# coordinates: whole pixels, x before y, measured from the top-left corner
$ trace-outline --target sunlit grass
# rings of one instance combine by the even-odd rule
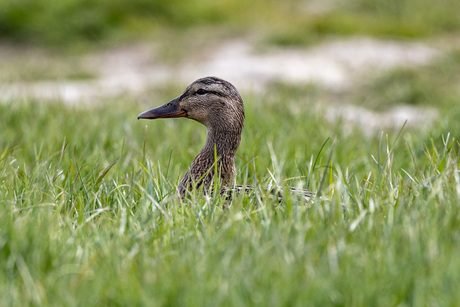
[[[315,108],[315,90],[299,91],[274,88],[273,92],[245,96],[246,121],[237,162],[237,182],[257,186],[251,194],[234,195],[232,199],[194,193],[182,201],[176,195],[178,182],[204,141],[204,128],[194,121],[180,120],[137,121],[136,114],[152,105],[141,105],[128,97],[108,101],[98,106],[75,108],[53,103],[26,101],[0,104],[0,268],[0,296],[5,305],[209,305],[341,305],[454,304],[458,303],[460,235],[460,165],[456,106],[429,133],[402,127],[366,138],[360,129],[345,134],[339,123],[326,123],[320,109]],[[307,203],[287,192],[280,204],[262,188],[275,182],[283,187],[295,186],[321,192],[322,197]],[[178,93],[180,88],[166,91],[154,99],[156,105]]]
[[[206,129],[195,121],[175,120],[137,121],[137,113],[176,97],[184,88],[174,84],[155,89],[147,106],[130,97],[118,97],[93,106],[71,107],[50,101],[14,100],[0,102],[0,305],[47,305],[66,306],[123,305],[274,306],[337,305],[360,306],[427,305],[457,305],[460,300],[460,208],[460,128],[459,55],[454,51],[425,67],[392,70],[350,90],[344,100],[381,110],[400,103],[433,107],[441,114],[429,130],[398,126],[370,136],[359,128],[345,130],[342,121],[327,122],[320,104],[335,99],[319,87],[274,84],[264,93],[243,93],[247,118],[237,158],[237,183],[254,185],[252,192],[225,198],[216,193],[206,196],[196,190],[183,200],[177,198],[177,184],[203,143]],[[295,45],[311,43],[328,36],[360,34],[396,38],[418,38],[459,32],[458,1],[449,0],[433,3],[426,0],[383,1],[363,0],[332,2],[330,7],[315,9],[314,3],[299,1],[192,1],[186,2],[128,1],[40,1],[5,1],[0,3],[0,33],[9,40],[41,45],[67,47],[77,54],[79,45],[127,43],[127,39],[143,37],[166,38],[158,50],[160,59],[172,62],[213,38],[255,33],[262,44]],[[30,58],[27,64],[20,59],[3,63],[0,82],[92,78],[92,72],[77,61],[44,62]],[[318,192],[310,203],[286,191],[292,186]],[[281,203],[265,187],[275,185],[285,190]]]

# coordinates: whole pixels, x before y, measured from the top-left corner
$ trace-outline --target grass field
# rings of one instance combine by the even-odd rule
[[[16,42],[43,46],[66,47],[74,52],[83,46],[115,44],[135,38],[169,41],[205,35],[208,40],[217,37],[212,31],[202,32],[203,27],[225,29],[225,32],[236,34],[256,34],[264,42],[277,45],[297,45],[310,44],[328,36],[367,35],[405,39],[432,37],[438,35],[455,35],[460,29],[460,20],[457,13],[460,9],[460,3],[456,0],[439,0],[435,2],[428,0],[355,0],[343,1],[337,0],[319,1],[291,0],[287,1],[271,0],[228,0],[224,1],[198,0],[181,1],[145,0],[132,1],[128,0],[109,1],[67,0],[57,3],[52,0],[5,0],[0,3],[0,38],[6,39]]]
[[[216,197],[208,199],[199,195],[181,201],[174,196],[178,182],[204,140],[204,126],[185,120],[136,121],[137,113],[153,105],[141,105],[130,97],[121,97],[96,106],[74,108],[52,102],[16,101],[0,104],[0,268],[0,295],[3,305],[168,305],[231,306],[254,305],[272,306],[339,305],[357,306],[424,305],[455,305],[459,302],[460,268],[460,213],[459,104],[440,109],[442,115],[430,131],[402,127],[366,138],[359,128],[345,135],[341,121],[327,124],[313,94],[276,88],[263,94],[243,93],[247,118],[237,161],[238,183],[276,183],[282,186],[298,186],[321,192],[323,196],[307,204],[288,193],[280,205],[259,187],[251,195],[240,195],[229,201]],[[180,93],[183,87],[172,86],[152,103],[159,104]]]
[[[138,113],[178,96],[187,84],[168,84],[151,90],[149,105],[127,95],[84,106],[68,106],[61,102],[0,98],[0,306],[310,306],[458,306],[460,301],[460,51],[454,38],[460,30],[459,0],[397,0],[330,1],[331,7],[314,6],[322,1],[179,1],[6,0],[0,2],[0,39],[30,52],[3,63],[0,83],[90,79],[98,77],[78,60],[82,51],[147,39],[161,43],[161,60],[170,63],[194,49],[183,45],[203,44],[215,38],[252,35],[261,51],[267,45],[308,45],[324,38],[360,35],[398,39],[423,39],[429,42],[450,41],[452,50],[426,66],[399,68],[373,76],[342,93],[331,93],[310,84],[297,86],[275,83],[262,92],[242,92],[247,115],[237,159],[237,183],[255,185],[254,191],[228,200],[215,196],[206,198],[198,192],[181,201],[176,195],[177,185],[206,138],[205,129],[196,122],[180,119],[137,121]],[[371,136],[360,128],[346,129],[346,120],[325,121],[325,106],[332,106],[339,99],[380,112],[399,104],[433,108],[440,114],[432,124],[384,129]],[[284,188],[292,186],[316,191],[318,196],[308,203],[287,192],[280,204],[263,187],[276,184]],[[45,45],[58,59],[32,56]]]

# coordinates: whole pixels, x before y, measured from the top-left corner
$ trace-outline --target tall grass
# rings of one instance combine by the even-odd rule
[[[339,122],[325,124],[321,110],[294,91],[279,92],[258,96],[244,96],[247,118],[237,161],[238,183],[277,183],[283,187],[297,186],[317,191],[323,181],[322,197],[307,203],[288,192],[280,204],[261,188],[228,200],[218,196],[206,197],[196,193],[182,201],[176,197],[177,184],[204,140],[204,128],[192,121],[180,120],[136,121],[136,115],[147,106],[140,106],[127,97],[89,108],[70,108],[64,105],[29,101],[0,104],[0,296],[4,305],[173,305],[230,306],[253,305],[279,306],[330,305],[455,305],[459,302],[460,238],[460,169],[458,129],[454,113],[437,123],[430,133],[404,128],[400,135],[396,129],[368,138],[358,129],[345,134]]]

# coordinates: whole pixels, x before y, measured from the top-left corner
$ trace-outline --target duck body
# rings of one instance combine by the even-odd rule
[[[243,100],[234,86],[225,80],[215,77],[206,77],[197,80],[187,87],[182,95],[159,107],[144,112],[138,115],[138,119],[151,119],[183,117],[196,120],[207,127],[207,134],[205,144],[193,161],[178,187],[179,193],[183,198],[187,192],[193,188],[208,187],[218,178],[223,187],[232,186],[234,182],[236,170],[235,165],[235,155],[239,145],[245,118]],[[217,169],[217,177],[215,173]]]

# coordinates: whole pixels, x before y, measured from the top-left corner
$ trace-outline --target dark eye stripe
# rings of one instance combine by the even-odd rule
[[[195,93],[195,94],[202,95],[209,94],[213,94],[217,96],[223,97],[224,95],[223,93],[215,91],[211,91],[203,89],[198,89]]]

